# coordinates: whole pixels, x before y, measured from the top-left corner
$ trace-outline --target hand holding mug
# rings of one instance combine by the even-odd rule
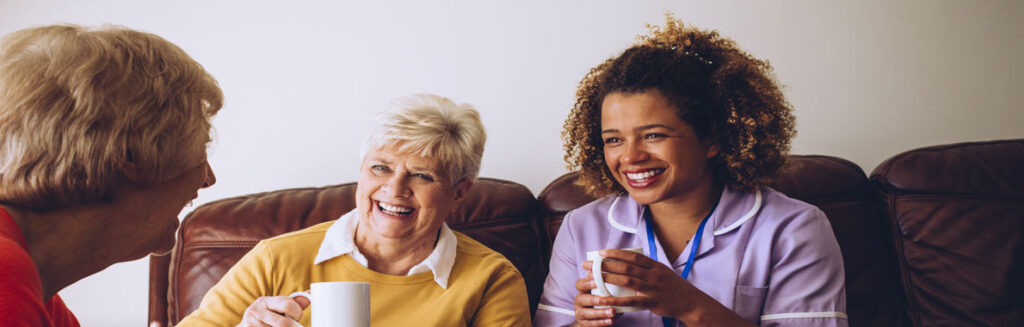
[[[237,326],[241,327],[258,326],[289,327],[294,327],[301,326],[297,321],[301,320],[303,315],[303,310],[311,304],[307,298],[292,298],[285,296],[274,296],[272,297],[260,297],[249,306],[243,315],[242,320]]]
[[[627,287],[636,291],[636,295],[621,297],[603,297],[599,299],[600,305],[623,306],[645,309],[660,316],[680,318],[688,313],[693,312],[695,308],[708,300],[715,301],[695,287],[669,267],[642,254],[630,251],[612,250],[601,250],[603,261],[601,266],[602,278],[605,283]],[[597,264],[585,262],[583,268],[593,270]]]

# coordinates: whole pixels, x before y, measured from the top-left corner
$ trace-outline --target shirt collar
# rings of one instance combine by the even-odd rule
[[[360,252],[354,241],[355,232],[359,222],[358,215],[354,209],[339,218],[326,231],[324,239],[314,260],[314,264],[318,265],[328,260],[347,254],[364,267],[368,267],[368,261]],[[407,276],[429,271],[434,275],[434,281],[443,289],[447,288],[449,277],[456,258],[457,240],[456,236],[446,223],[442,223],[436,246],[427,258],[410,269]]]
[[[762,206],[762,191],[758,189],[750,196],[745,192],[725,187],[721,195],[717,205],[708,223],[708,229],[712,230],[715,235],[721,235],[732,231],[753,218]],[[646,207],[635,202],[627,193],[613,199],[607,213],[607,220],[610,225],[619,230],[627,233],[636,234],[638,229],[643,227],[642,222]]]

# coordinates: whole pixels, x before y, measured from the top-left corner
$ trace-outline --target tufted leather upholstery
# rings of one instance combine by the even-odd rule
[[[184,219],[178,233],[176,246],[169,256],[151,257],[150,327],[175,324],[197,307],[203,296],[227,271],[231,266],[255,245],[259,240],[334,219],[354,208],[355,182],[324,187],[291,189],[248,195],[215,201],[199,207]],[[540,220],[532,192],[520,184],[491,178],[480,178],[456,213],[446,222],[453,228],[504,254],[524,275],[532,304],[537,302],[545,275],[546,262],[542,261],[541,248],[546,249],[547,241],[539,226]]]
[[[783,175],[770,186],[788,195],[818,206],[827,214],[840,245],[846,269],[848,313],[850,326],[959,326],[972,325],[1013,326],[1024,320],[1024,232],[1024,139],[947,145],[918,149],[894,156],[873,171],[870,181],[859,167],[844,159],[826,156],[791,156]],[[150,327],[175,323],[196,307],[203,294],[258,240],[335,218],[353,207],[354,183],[323,187],[283,190],[219,200],[199,207],[184,220],[172,255],[151,257]],[[572,184],[576,174],[571,172],[556,179],[535,198],[525,187],[509,181],[481,178],[457,215],[448,224],[502,253],[514,263],[524,275],[530,295],[531,305],[535,307],[547,268],[550,245],[565,213],[592,200]]]
[[[1020,326],[1024,321],[1024,170],[1024,140],[1001,141],[955,144],[917,149],[894,156],[875,169],[870,179],[876,184],[887,216],[893,223],[903,291],[907,295],[906,309],[914,326]]]

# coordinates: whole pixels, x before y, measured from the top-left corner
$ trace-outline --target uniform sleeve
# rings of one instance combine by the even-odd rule
[[[217,284],[206,293],[197,309],[182,320],[177,326],[185,327],[192,326],[233,326],[237,325],[248,306],[261,296],[274,295],[272,262],[273,258],[270,247],[264,242],[260,242],[234,265]]]
[[[787,221],[777,232],[772,254],[772,271],[760,320],[762,326],[847,326],[845,291],[845,276],[842,255],[830,224],[822,211],[816,208],[803,212],[793,219]]]
[[[471,325],[483,327],[490,326],[530,326],[529,301],[523,276],[508,262],[507,267],[496,274],[485,294],[480,307],[477,312]]]
[[[545,281],[542,293],[534,320],[535,326],[563,326],[572,324],[575,320],[575,298],[578,293],[575,287],[575,283],[579,278],[577,272],[578,266],[575,254],[575,240],[569,227],[571,218],[575,211],[570,211],[565,217],[554,240],[549,268],[549,273]]]

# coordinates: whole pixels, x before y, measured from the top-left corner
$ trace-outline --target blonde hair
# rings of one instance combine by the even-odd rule
[[[25,28],[6,36],[0,43],[0,202],[32,208],[65,207],[111,199],[115,188],[126,181],[125,169],[132,168],[133,183],[147,185],[175,177],[205,160],[205,144],[209,143],[210,119],[222,106],[223,96],[216,80],[180,48],[158,36],[121,27],[86,28],[71,25]]]
[[[486,136],[479,114],[470,104],[464,103],[458,104],[447,98],[431,94],[417,94],[393,100],[386,111],[380,115],[362,150],[362,157],[371,149],[377,149],[387,146],[396,146],[394,150],[400,153],[407,153],[435,159],[442,164],[453,184],[463,180],[475,181],[479,172]]]

